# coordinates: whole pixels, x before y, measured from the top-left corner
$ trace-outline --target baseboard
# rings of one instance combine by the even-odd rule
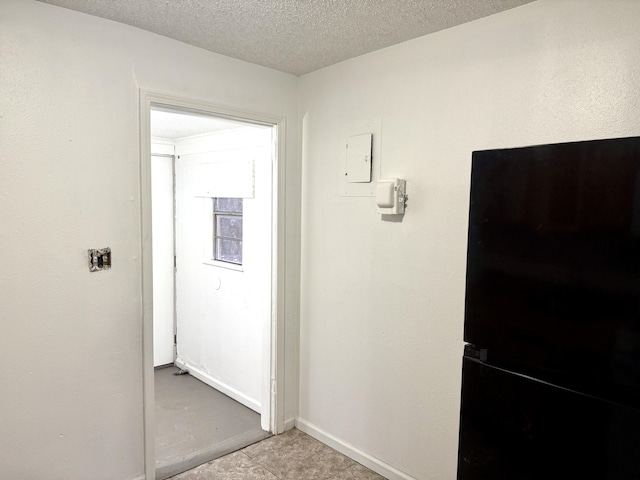
[[[179,368],[187,371],[194,377],[233,399],[261,415],[261,403],[251,398],[234,388],[216,379],[210,375],[177,358],[174,364]]]
[[[133,480],[145,480],[146,477],[145,474],[142,474],[132,479]]]
[[[297,428],[352,459],[357,462],[390,480],[417,480],[410,476],[386,463],[366,453],[361,451],[345,442],[324,431],[312,424],[302,419],[298,418],[295,422]]]
[[[284,422],[284,431],[286,431],[290,430],[296,426],[296,421],[295,417],[291,417],[293,418],[286,419]]]

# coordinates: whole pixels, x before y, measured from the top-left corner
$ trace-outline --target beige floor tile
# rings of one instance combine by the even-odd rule
[[[380,476],[333,449],[296,429],[293,429],[283,434],[266,439],[239,451],[218,459],[177,476],[172,480],[344,480],[385,480]]]
[[[271,437],[263,441],[261,441],[243,449],[242,452],[253,458],[258,458],[275,452],[296,451],[303,449],[311,448],[314,442],[320,443],[311,437],[296,429],[292,429],[282,434]]]
[[[337,452],[329,450],[310,455],[297,455],[286,456],[279,458],[269,457],[260,463],[282,480],[324,480],[330,478],[353,464],[352,460]]]
[[[356,464],[340,472],[336,475],[330,478],[330,480],[385,480],[385,478],[372,471],[361,465]]]
[[[170,480],[279,480],[273,474],[241,452],[235,452],[174,477]]]
[[[243,451],[258,463],[262,465],[282,480],[319,480],[326,479],[355,464],[352,460],[313,438],[294,428],[285,434],[271,438],[246,448]]]

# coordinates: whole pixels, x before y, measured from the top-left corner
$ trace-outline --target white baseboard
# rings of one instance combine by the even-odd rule
[[[290,430],[296,426],[296,421],[295,417],[291,417],[293,418],[286,419],[284,422],[284,431],[286,431]]]
[[[192,376],[223,393],[261,415],[261,404],[238,390],[216,379],[210,375],[177,358],[174,364],[179,368],[188,371]]]
[[[357,462],[390,480],[417,480],[410,476],[386,463],[358,449],[324,431],[312,424],[302,419],[298,418],[295,423],[297,428],[352,459]]]
[[[133,480],[145,480],[145,474],[142,474],[132,479]]]

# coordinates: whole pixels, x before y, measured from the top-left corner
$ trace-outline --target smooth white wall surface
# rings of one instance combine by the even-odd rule
[[[297,132],[297,77],[217,55],[134,28],[30,0],[3,0],[0,4],[0,187],[1,249],[0,290],[2,296],[0,350],[2,397],[0,413],[0,471],[3,478],[37,480],[129,480],[143,474],[141,299],[138,93],[140,87],[238,108],[287,117],[287,272],[286,297],[287,355],[295,357],[296,323],[298,194]],[[90,273],[87,264],[87,248],[112,247],[114,267],[108,272]],[[287,371],[286,417],[295,415],[295,365]]]
[[[541,0],[516,9],[350,60],[302,77],[300,109],[303,164],[300,399],[299,426],[312,433],[332,438],[348,450],[363,452],[392,478],[455,479],[461,371],[467,222],[471,151],[481,149],[622,136],[640,135],[640,1]],[[337,185],[344,154],[344,125],[372,118],[382,118],[381,159],[382,177],[407,178],[408,207],[402,222],[382,222],[373,198],[339,197]]]
[[[248,127],[242,129],[197,137],[176,142],[176,234],[177,259],[176,288],[177,310],[178,358],[189,370],[204,374],[204,381],[261,413],[263,374],[263,334],[269,331],[271,316],[271,259],[272,129],[267,127]],[[211,262],[213,254],[212,199],[199,197],[199,182],[203,164],[230,162],[254,161],[255,197],[243,199],[243,263],[240,268],[222,263]],[[234,183],[234,179],[228,178],[226,183]]]

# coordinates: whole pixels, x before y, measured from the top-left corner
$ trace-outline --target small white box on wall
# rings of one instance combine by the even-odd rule
[[[376,191],[376,201],[378,213],[389,215],[399,215],[404,214],[406,197],[406,181],[402,179],[393,178],[395,179],[382,179],[378,181]]]

